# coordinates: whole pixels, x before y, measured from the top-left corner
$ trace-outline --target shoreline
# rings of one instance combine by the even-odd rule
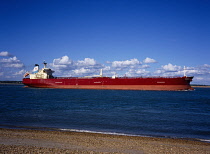
[[[85,132],[61,131],[57,131],[51,130],[51,131],[23,129],[12,129],[0,128],[0,153],[26,153],[32,151],[35,153],[42,153],[46,152],[55,153],[133,153],[183,153],[200,153],[198,154],[206,153],[210,153],[210,143],[194,140],[185,139],[163,138],[150,137],[132,136],[120,135],[104,134]]]
[[[140,134],[131,134],[112,132],[100,131],[96,131],[81,129],[62,128],[46,127],[42,127],[24,126],[6,125],[0,125],[0,131],[1,129],[16,130],[28,130],[40,131],[49,132],[47,131],[62,132],[68,132],[83,133],[105,135],[124,136],[133,137],[137,137],[154,138],[171,139],[189,140],[194,141],[210,143],[210,139],[198,138],[181,137],[171,136],[152,135]]]

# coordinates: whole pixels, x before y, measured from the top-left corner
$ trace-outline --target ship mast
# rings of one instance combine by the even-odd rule
[[[184,65],[184,77],[188,77],[186,75],[186,67]]]
[[[100,75],[98,76],[103,77],[103,71],[104,70],[100,69]]]
[[[43,65],[44,63],[44,68],[46,68],[47,64],[44,60]]]

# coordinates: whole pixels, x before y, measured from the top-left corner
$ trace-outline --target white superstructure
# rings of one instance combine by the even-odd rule
[[[46,67],[47,63],[44,62],[43,65],[44,63],[44,68],[40,69],[39,70],[39,66],[37,63],[35,66],[32,72],[33,73],[27,73],[24,75],[25,77],[29,75],[30,75],[30,79],[46,79],[53,78],[53,75],[51,75],[55,72],[49,68]]]

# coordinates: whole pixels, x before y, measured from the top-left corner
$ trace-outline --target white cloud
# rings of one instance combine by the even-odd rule
[[[112,67],[116,67],[114,68],[118,67],[121,68],[126,67],[130,67],[138,65],[141,65],[141,62],[137,59],[136,58],[132,59],[123,61],[116,61],[112,62]]]
[[[79,75],[86,74],[93,73],[94,71],[90,69],[81,68],[79,69],[73,70],[74,73]]]
[[[164,73],[166,71],[159,69],[155,71],[154,74],[159,75]]]
[[[84,67],[85,68],[93,68],[97,67],[95,68],[102,66],[100,65],[96,62],[96,60],[90,58],[86,58],[83,60],[74,61],[72,60],[67,56],[63,56],[63,57],[56,59],[54,59],[52,64],[49,64],[55,68],[60,69],[70,70],[74,70],[78,69],[78,70]]]
[[[183,76],[184,74],[184,70],[181,66],[173,65],[170,63],[166,65],[162,65],[161,68],[160,68],[155,71],[154,70],[154,74],[153,72],[154,76]]]
[[[15,55],[14,57],[8,58],[6,58],[0,59],[0,63],[2,67],[19,68],[23,68],[24,66],[24,64],[20,62],[20,59],[19,61]]]
[[[59,72],[61,70],[66,70],[70,69],[73,65],[73,61],[67,56],[63,56],[63,57],[55,59],[54,59],[52,64],[49,65],[53,67],[54,70],[55,68],[56,72]]]
[[[209,68],[210,68],[210,65],[206,64],[205,64],[202,66]]]
[[[23,69],[19,71],[14,73],[14,75],[22,75],[27,71]]]
[[[67,65],[58,65],[54,63],[50,64],[53,66],[51,67],[58,69],[67,68]]]
[[[148,65],[142,65],[141,68],[150,68],[150,66]]]
[[[144,69],[138,69],[140,70],[136,70],[136,74],[141,75],[148,75],[149,71],[147,71]]]
[[[2,51],[1,53],[0,51],[0,56],[7,57],[13,56],[7,51]]]
[[[18,62],[19,64],[20,60],[19,61],[15,55],[14,57],[6,59],[7,58],[0,59],[0,62],[7,63],[11,63]]]
[[[199,81],[200,80],[201,81],[205,79],[202,77],[195,77],[194,80],[198,80]]]
[[[194,76],[193,81],[193,85],[194,83],[197,84],[210,85],[210,76]]]
[[[56,59],[54,59],[52,64],[50,64],[53,68],[55,70],[55,74],[58,75],[63,75],[68,76],[66,75],[73,76],[86,76],[94,73],[101,68],[105,67],[104,66],[96,62],[97,61],[91,58],[86,58],[83,60],[74,61],[72,60],[67,56],[63,56],[63,57]]]
[[[186,69],[185,71],[187,76],[194,76],[193,80],[193,84],[205,84],[210,85],[210,68],[208,64],[205,64],[201,66],[191,67],[186,67]],[[153,73],[155,74],[153,75],[158,76],[184,76],[184,67],[179,66],[175,65],[173,65],[169,63],[168,65],[164,65]]]
[[[138,76],[184,76],[184,71],[182,66],[174,65],[170,63],[161,66],[158,69],[152,68],[147,64],[156,62],[157,61],[148,57],[142,61],[146,64],[143,65],[138,59],[134,58],[129,60],[119,61],[111,61],[113,62],[108,61],[105,65],[97,62],[94,58],[84,58],[83,60],[79,60],[73,61],[67,55],[60,58],[55,58],[51,64],[50,62],[50,68],[52,68],[55,72],[54,76],[91,76],[98,75],[102,68],[104,76],[111,76],[116,73],[119,77],[124,75],[137,77]],[[24,64],[15,56],[11,56],[9,52],[4,51],[0,53],[1,57],[0,58],[0,80],[13,80],[16,78],[22,79],[23,74],[26,72],[24,68]],[[186,67],[186,76],[195,76],[193,83],[207,84],[210,85],[210,64],[204,64],[200,66],[190,67]]]
[[[179,71],[181,68],[181,66],[173,65],[170,63],[161,67],[166,71]]]
[[[157,61],[151,58],[148,57],[144,60],[142,61],[145,63],[157,63]]]
[[[7,63],[9,64],[5,64],[5,67],[18,68],[23,68],[24,66],[24,64],[20,63]]]
[[[78,65],[83,66],[92,66],[97,64],[95,60],[90,58],[86,58],[83,60],[79,60],[77,63]]]
[[[55,75],[58,76],[68,76],[66,75],[73,76],[89,76],[99,74],[99,70],[103,68],[103,74],[106,76],[110,76],[116,73],[120,76],[124,76],[125,73],[135,75],[133,76],[144,75],[150,72],[145,69],[151,68],[149,67],[151,66],[144,64],[146,65],[141,65],[142,63],[137,59],[136,58],[128,60],[120,61],[114,61],[112,62],[108,61],[106,62],[108,66],[98,63],[95,59],[91,58],[84,58],[84,60],[79,60],[75,61],[71,60],[68,56],[64,56],[60,58],[58,58],[53,60],[53,63],[50,64],[55,71]],[[131,70],[135,70],[136,71],[131,71]]]
[[[103,70],[108,71],[112,70],[111,69],[111,67],[109,66],[105,66],[104,65]]]
[[[72,64],[72,60],[70,60],[68,56],[63,56],[63,57],[56,59],[53,60],[53,64],[56,65],[67,65]]]
[[[95,59],[90,58],[86,58],[83,60],[74,61],[72,60],[67,56],[64,56],[60,58],[54,59],[52,64],[49,64],[52,66],[56,73],[55,74],[61,76],[59,75],[80,76],[89,76],[99,74],[99,70],[102,69],[105,76],[110,76],[115,72],[121,71],[120,72],[121,76],[123,74],[130,69],[138,70],[141,69],[145,69],[151,67],[148,65],[141,65],[142,63],[137,59],[136,58],[128,60],[122,61],[117,61],[109,62],[107,63],[111,66],[106,66],[97,62]],[[137,71],[138,72],[133,72],[133,74],[137,74],[137,76],[139,72]]]
[[[126,71],[126,76],[130,77],[137,76],[147,76],[151,73],[150,72],[144,69],[140,69],[134,70],[136,69],[130,69],[127,73]]]
[[[0,68],[1,72],[0,76],[0,80],[5,80],[9,79],[12,80],[16,80],[18,78],[22,78],[22,74],[21,73],[25,74],[24,73],[24,72],[20,70],[23,70],[24,66],[24,65],[16,56],[12,56],[9,52],[5,51],[1,51],[3,52],[0,52],[0,56],[3,57],[7,57],[5,58],[1,58],[0,61]]]

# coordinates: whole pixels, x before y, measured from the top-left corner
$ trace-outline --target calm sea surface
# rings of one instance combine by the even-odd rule
[[[114,90],[87,90],[55,89],[46,89],[26,88],[22,85],[0,85],[0,128],[10,128],[43,129],[56,129],[80,131],[88,131],[108,133],[116,133],[132,135],[184,138],[193,138],[210,140],[210,88],[198,88],[194,91],[136,91]]]

